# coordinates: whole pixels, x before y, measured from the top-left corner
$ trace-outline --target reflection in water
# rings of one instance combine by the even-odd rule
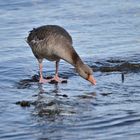
[[[49,116],[53,117],[51,116],[62,115],[73,115],[71,114],[75,113],[72,106],[69,105],[69,101],[66,95],[62,95],[58,93],[60,93],[59,85],[58,84],[54,84],[54,89],[49,91],[45,91],[42,84],[38,84],[39,93],[38,94],[37,98],[35,102],[35,114],[41,116]]]
[[[54,87],[52,91],[51,92],[56,94],[60,93],[59,85],[58,84],[54,84]]]
[[[58,0],[54,1],[36,0],[28,1],[30,0],[0,0],[0,19],[1,17],[0,27],[0,76],[0,140],[18,140],[22,139],[33,140],[54,140],[58,139],[63,140],[92,140],[96,139],[109,140],[115,140],[140,139],[140,112],[139,108],[140,104],[140,46],[139,38],[140,20],[139,16],[140,10],[138,0],[113,1],[105,0],[101,1],[97,0],[91,1],[72,0],[70,1]],[[24,39],[27,35],[29,30],[45,24],[56,24],[66,28],[73,38],[73,45],[83,60],[93,68],[97,82],[97,86],[92,86],[78,76],[73,72],[73,68],[65,62],[61,61],[60,65],[60,77],[68,78],[69,82],[66,84],[46,84],[42,85],[38,84],[38,76],[36,71],[38,67],[32,54]],[[53,75],[54,68],[49,62],[45,61],[47,74]],[[13,104],[17,101],[17,105]]]
[[[93,110],[93,103],[95,100],[96,94],[95,92],[85,93],[86,94],[80,96],[66,97],[60,94],[62,92],[59,85],[57,84],[56,83],[53,87],[55,88],[51,88],[51,91],[44,91],[47,90],[42,84],[38,84],[39,92],[38,96],[36,97],[35,102],[34,109],[31,116],[35,122],[36,126],[36,129],[40,132],[39,139],[52,139],[50,138],[56,137],[60,139],[64,139],[70,137],[70,140],[75,135],[67,134],[69,135],[64,135],[64,133],[67,133],[76,129],[81,133],[80,123],[79,125],[75,125],[78,121],[79,123],[82,116],[88,119],[90,116],[89,112]]]
[[[39,95],[45,93],[46,93],[44,89],[43,90],[43,85],[38,83]]]
[[[124,83],[124,74],[123,72],[121,76],[122,78],[122,83]]]

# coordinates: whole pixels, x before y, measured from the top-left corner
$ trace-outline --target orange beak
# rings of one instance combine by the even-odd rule
[[[96,85],[96,81],[92,75],[88,75],[90,76],[86,79],[94,85]]]

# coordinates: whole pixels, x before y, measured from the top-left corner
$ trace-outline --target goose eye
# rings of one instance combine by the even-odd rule
[[[86,70],[85,73],[86,74],[88,75],[88,72]]]

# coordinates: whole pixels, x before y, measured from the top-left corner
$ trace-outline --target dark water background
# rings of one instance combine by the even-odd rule
[[[75,0],[68,1],[62,0],[1,0],[0,3],[0,87],[0,140],[76,140],[140,140],[140,1],[136,0],[101,0],[89,0],[85,1]],[[83,60],[93,68],[97,83],[96,87],[91,85],[76,74],[74,68],[63,60],[60,65],[60,75],[68,78],[68,84],[48,84],[40,85],[36,82],[31,82],[32,76],[38,73],[38,67],[37,62],[25,41],[29,31],[34,27],[40,26],[46,24],[56,24],[64,27],[72,35],[75,48]],[[44,64],[44,74],[54,75],[54,63],[46,61]],[[18,103],[24,101],[29,101],[31,107],[21,107]]]

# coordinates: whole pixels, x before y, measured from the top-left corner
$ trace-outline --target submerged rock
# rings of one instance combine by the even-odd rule
[[[17,88],[19,89],[30,88],[33,83],[39,82],[39,75],[35,75],[37,74],[33,75],[31,79],[26,79],[20,80],[17,84]],[[59,83],[54,80],[52,80],[48,83],[51,84],[57,84]],[[47,76],[49,77],[44,77],[44,79],[50,79],[54,78],[51,76]],[[67,79],[66,79],[61,82],[62,83],[67,83]]]
[[[84,99],[90,99],[95,98],[91,95],[80,95],[76,97],[79,97],[77,98]]]
[[[58,84],[58,82],[54,80],[52,80],[48,83],[53,84]],[[61,83],[67,83],[67,80],[65,79],[64,81],[63,79]]]
[[[30,107],[31,103],[32,104],[30,101],[26,101],[22,100],[24,101],[19,101],[14,104],[16,104],[21,106],[22,107]]]
[[[117,72],[115,71],[122,72],[140,72],[140,63],[135,62],[134,64],[134,62],[130,62],[123,60],[115,60],[112,59],[108,60],[99,62],[95,62],[95,65],[91,66],[93,70],[93,71],[108,72]]]
[[[67,99],[68,95],[64,94],[56,94],[56,96],[59,96],[66,97]]]
[[[125,61],[126,60],[114,59],[109,59],[111,60],[107,60],[107,62],[112,63],[124,63]]]
[[[110,92],[106,93],[99,93],[103,96],[107,96],[113,93],[108,93]]]
[[[63,115],[61,116],[68,115],[72,115],[76,113],[73,107],[72,105],[71,107],[71,103],[70,105],[68,101],[67,103],[67,98],[63,98],[65,100],[62,100],[62,98],[52,97],[52,96],[45,98],[44,97],[44,96],[40,98],[40,94],[36,101],[27,101],[25,100],[16,102],[15,104],[20,106],[23,107],[30,107],[32,106],[34,108],[32,113],[34,114],[32,115],[36,115],[40,117],[51,117],[49,116],[53,117],[59,115]]]

